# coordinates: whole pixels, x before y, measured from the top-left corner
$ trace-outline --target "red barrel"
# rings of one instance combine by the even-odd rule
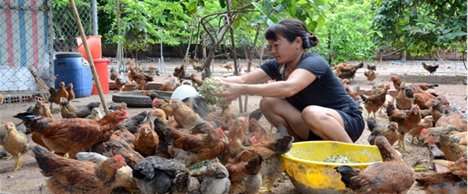
[[[110,59],[104,58],[94,58],[93,60],[99,79],[103,93],[106,94],[109,92],[109,79],[108,66],[110,63]],[[98,91],[95,83],[93,83],[93,89],[91,94],[98,94]]]

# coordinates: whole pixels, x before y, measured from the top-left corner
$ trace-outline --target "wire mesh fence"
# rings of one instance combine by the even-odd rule
[[[66,3],[54,9],[53,12],[54,17],[53,18],[54,42],[54,52],[77,52],[77,44],[76,37],[80,36],[78,28],[76,24],[74,16],[68,1]],[[92,35],[92,15],[91,0],[79,0],[75,1],[78,12],[86,35]]]
[[[16,0],[0,0],[0,93],[4,94],[5,98],[4,103],[18,103],[31,101],[39,96],[45,98],[47,97],[49,87],[54,87],[55,76],[54,75],[54,52],[77,52],[77,42],[75,37],[79,36],[79,32],[72,12],[68,1],[61,1],[62,5],[52,4],[52,0],[30,0],[26,1]],[[92,29],[91,0],[76,0],[78,9],[86,34],[91,34]]]
[[[52,24],[52,17],[50,1],[46,0],[16,1],[5,0],[0,2],[0,32],[0,90],[3,93],[18,94],[25,94],[22,96],[29,96],[32,94],[46,91],[36,85],[35,79],[29,70],[30,67],[41,79],[50,82],[53,69],[52,62],[53,58],[51,26]]]

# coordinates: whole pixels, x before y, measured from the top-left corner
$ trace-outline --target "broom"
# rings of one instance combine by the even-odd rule
[[[27,68],[35,79],[36,83],[38,87],[41,91],[49,91],[50,87],[35,73],[37,72],[34,72],[31,66]],[[50,96],[50,93],[48,92],[46,93],[40,93],[40,96],[43,98],[44,102],[47,102]]]

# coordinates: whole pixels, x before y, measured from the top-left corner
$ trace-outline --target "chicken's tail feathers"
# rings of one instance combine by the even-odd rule
[[[12,117],[14,117],[20,119],[25,122],[36,120],[42,118],[41,116],[33,114],[34,113],[25,112],[23,113],[19,113],[16,115]]]
[[[40,146],[35,146],[33,150],[34,154],[35,154],[35,158],[37,162],[39,167],[42,171],[42,174],[45,176],[51,176],[53,175],[49,173],[51,169],[48,167],[47,162],[48,161],[52,158],[51,157],[55,156],[55,155],[51,153],[44,148]]]
[[[291,149],[293,140],[293,137],[289,136],[284,136],[276,140],[276,141],[271,148],[274,152],[278,154],[282,154],[287,152]]]
[[[359,95],[363,101],[366,101],[367,97],[363,95]]]
[[[370,117],[367,119],[367,125],[370,132],[373,132],[374,130],[377,126],[378,125],[376,120],[374,118]]]
[[[351,182],[351,178],[359,174],[360,172],[360,170],[352,168],[352,167],[345,165],[341,166],[339,166],[334,168],[341,176],[341,180],[345,185],[348,188],[353,189],[357,189],[355,184]]]
[[[89,109],[98,108],[100,107],[101,103],[99,102],[92,102],[87,105]]]
[[[273,137],[273,139],[277,140],[281,138],[281,137],[288,136],[289,136],[289,134],[287,128],[281,123],[280,123],[277,128],[277,130]]]
[[[41,116],[26,112],[24,113],[19,113],[16,115],[12,117],[14,117],[22,120],[27,128],[33,129],[33,131],[39,131],[42,129],[51,121],[50,118],[45,118]],[[40,124],[38,124],[39,120],[41,120],[44,119],[46,120],[40,122]]]
[[[260,171],[262,163],[264,160],[262,156],[260,155],[256,155],[258,156],[254,157],[247,161],[246,168],[252,175],[256,174]]]

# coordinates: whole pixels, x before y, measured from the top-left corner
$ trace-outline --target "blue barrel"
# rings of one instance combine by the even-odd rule
[[[76,98],[89,96],[91,94],[93,87],[93,78],[90,66],[86,59],[82,57],[81,53],[77,52],[65,52],[61,53],[57,53],[55,56],[56,58],[54,61],[55,74],[56,78],[55,83],[55,88],[59,88],[60,82],[65,82],[66,86],[70,83],[73,83],[75,96]]]

